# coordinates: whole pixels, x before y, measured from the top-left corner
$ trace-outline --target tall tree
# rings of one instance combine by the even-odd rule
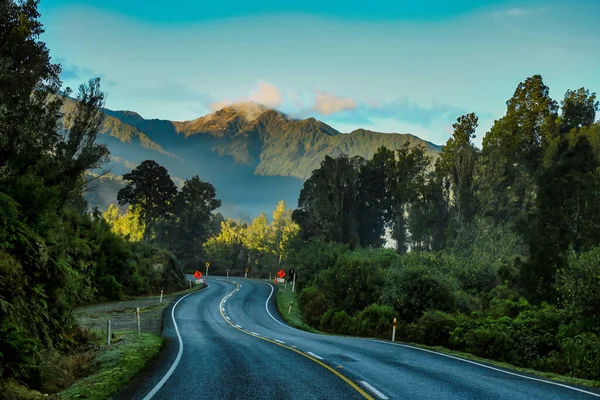
[[[304,239],[319,237],[329,241],[349,244],[354,247],[359,241],[358,228],[358,175],[364,159],[360,157],[349,157],[344,154],[336,158],[325,157],[320,168],[314,171],[312,175],[305,183],[299,197],[298,208],[293,213],[293,219],[301,227],[301,234]]]
[[[377,150],[372,159],[368,161],[360,168],[358,188],[358,213],[359,217],[358,226],[358,232],[361,246],[366,247],[381,247],[384,242],[384,235],[386,227],[390,227],[392,218],[392,198],[390,190],[390,175],[394,168],[395,164],[395,159],[394,152],[382,146]]]
[[[267,217],[263,212],[258,217],[253,220],[251,225],[246,230],[243,239],[244,246],[249,250],[248,259],[249,263],[259,265],[262,258],[267,254],[271,254],[272,246],[271,233]]]
[[[431,159],[426,155],[424,148],[419,146],[411,148],[407,142],[401,148],[397,150],[397,159],[390,183],[390,190],[392,195],[393,223],[392,236],[396,243],[396,252],[401,253],[407,252],[408,246],[408,225],[407,220],[409,211],[412,204],[419,200],[418,189],[424,184],[426,171]]]
[[[202,244],[210,237],[212,212],[216,209],[221,206],[221,200],[216,199],[216,190],[212,184],[201,180],[198,176],[195,176],[185,182],[181,192],[177,196],[175,204],[174,212],[176,220],[174,233],[177,244],[177,255],[185,259],[195,258],[199,256],[201,251]]]
[[[478,189],[485,191],[490,201],[486,205],[485,213],[492,216],[497,220],[518,225],[527,219],[525,215],[535,207],[536,181],[535,177],[541,162],[544,150],[553,139],[558,136],[558,103],[549,97],[549,88],[544,84],[541,75],[534,75],[519,84],[512,97],[507,102],[507,111],[505,116],[496,121],[483,140],[483,165],[490,169],[484,172],[486,179]]]
[[[599,162],[585,135],[576,134],[569,142],[569,138],[559,138],[548,150],[544,169],[540,178],[540,190],[537,198],[538,208],[533,216],[535,221],[529,234],[531,258],[522,270],[523,283],[534,300],[556,302],[556,292],[553,287],[556,272],[566,266],[567,253],[571,249],[576,252],[588,250],[593,246],[600,244],[600,207],[597,198],[600,188]]]
[[[153,160],[146,160],[129,173],[123,175],[123,179],[130,182],[126,186],[117,193],[117,199],[120,205],[130,204],[139,207],[141,220],[144,222],[145,227],[144,240],[148,242],[154,222],[172,209],[177,194],[177,190],[166,169]]]
[[[0,75],[0,138],[0,169],[3,175],[9,173],[22,173],[36,162],[57,141],[56,127],[62,100],[58,95],[61,84],[59,77],[61,70],[60,65],[51,63],[48,47],[38,39],[44,31],[38,19],[40,15],[37,9],[38,2],[33,0],[18,2],[3,0],[0,4]]]
[[[270,246],[273,253],[277,258],[278,265],[289,255],[290,247],[296,238],[299,232],[299,227],[292,219],[292,209],[287,209],[284,201],[280,201],[277,205],[273,213],[273,219],[271,225],[271,242]]]
[[[595,120],[595,115],[598,110],[599,103],[596,99],[596,93],[589,93],[589,90],[583,87],[575,91],[568,90],[565,94],[564,98],[561,102],[561,132],[566,133],[575,128],[579,129],[585,126],[589,126],[593,124]]]

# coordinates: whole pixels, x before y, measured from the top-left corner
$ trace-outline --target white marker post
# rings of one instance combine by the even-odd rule
[[[189,282],[189,287],[191,290],[192,284],[191,279]]]
[[[295,290],[295,282],[296,274],[294,271],[292,286],[292,291],[294,294]]]
[[[137,321],[138,334],[139,336],[141,332],[140,319],[140,310],[138,306],[136,309]]]
[[[245,278],[247,278],[248,268],[245,268]]]
[[[227,269],[227,278],[229,275],[229,269]]]
[[[162,303],[163,294],[163,290],[161,290],[160,299],[159,303]]]
[[[107,321],[107,346],[110,346],[111,336],[111,321],[109,318]]]
[[[293,301],[291,301],[290,304],[288,314],[291,314],[292,306],[293,308]]]
[[[395,341],[396,329],[396,323],[397,319],[395,318],[394,317],[393,324],[392,341]]]

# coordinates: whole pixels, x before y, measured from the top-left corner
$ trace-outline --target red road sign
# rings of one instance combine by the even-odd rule
[[[277,274],[280,278],[284,278],[286,275],[287,274],[283,271],[285,270],[280,270]]]
[[[194,273],[194,277],[197,277],[195,278],[199,279],[201,278],[203,274],[201,272],[197,271]]]

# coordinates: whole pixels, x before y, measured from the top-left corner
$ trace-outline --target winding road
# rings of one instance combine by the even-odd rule
[[[164,335],[171,339],[162,355],[116,399],[186,399],[454,399],[524,399],[600,399],[600,394],[594,389],[574,387],[544,380],[454,357],[387,341],[314,334],[294,329],[283,322],[276,308],[274,285],[261,281],[239,278],[210,277],[208,289],[181,298],[165,312]]]

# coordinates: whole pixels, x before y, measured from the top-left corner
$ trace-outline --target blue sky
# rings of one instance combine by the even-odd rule
[[[541,73],[553,97],[559,101],[567,90],[583,86],[600,93],[600,32],[597,28],[600,0],[543,1],[448,1],[442,0],[378,2],[370,1],[321,2],[241,1],[218,2],[138,0],[41,0],[40,10],[46,30],[44,36],[54,60],[63,64],[63,82],[74,88],[91,77],[101,76],[108,108],[135,110],[145,117],[189,121],[231,102],[254,100],[299,117],[316,116],[344,133],[360,127],[385,132],[411,133],[441,145],[451,135],[451,125],[460,114],[474,111],[481,117],[476,144],[505,109],[505,103],[520,81],[534,74]]]

